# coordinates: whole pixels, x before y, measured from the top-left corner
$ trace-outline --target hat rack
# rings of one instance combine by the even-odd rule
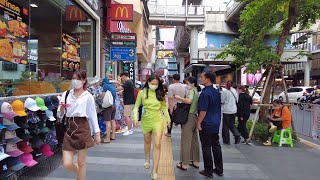
[[[8,101],[10,102],[18,99],[23,100],[27,99],[28,98],[33,98],[40,97],[42,98],[54,96],[62,95],[62,93],[52,93],[50,94],[40,94],[24,95],[18,96],[2,97],[1,96],[0,101]]]

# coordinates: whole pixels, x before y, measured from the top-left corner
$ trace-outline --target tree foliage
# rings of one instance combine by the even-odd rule
[[[240,0],[243,2],[247,3],[244,10],[241,12],[240,19],[240,36],[232,41],[225,49],[225,50],[216,57],[216,59],[224,59],[231,55],[235,57],[234,63],[237,65],[242,65],[247,64],[247,71],[254,72],[262,66],[267,66],[273,63],[279,63],[286,43],[289,41],[288,37],[292,28],[298,25],[300,29],[308,28],[311,24],[315,23],[317,19],[320,19],[320,0]],[[276,47],[269,46],[265,42],[267,37],[272,38],[277,40]]]

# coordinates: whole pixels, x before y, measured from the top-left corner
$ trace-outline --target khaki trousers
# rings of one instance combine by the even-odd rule
[[[188,119],[186,123],[182,125],[181,130],[182,128],[181,136],[181,140],[180,159],[183,165],[189,165],[190,161],[199,162],[200,162],[200,155],[198,135],[198,131],[196,127],[197,123],[197,115],[193,114],[188,114]]]

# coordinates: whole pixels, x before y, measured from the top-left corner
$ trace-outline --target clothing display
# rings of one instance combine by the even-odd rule
[[[10,103],[8,102],[0,102],[0,175],[7,173],[9,174],[13,172],[19,171],[25,167],[30,168],[36,166],[38,163],[39,157],[50,157],[54,155],[52,148],[58,145],[55,130],[55,125],[57,117],[57,109],[59,101],[56,96],[41,98],[40,96],[33,99],[29,97],[24,100],[20,99],[16,99]]]

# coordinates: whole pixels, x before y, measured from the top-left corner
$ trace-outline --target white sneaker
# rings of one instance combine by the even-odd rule
[[[127,131],[128,131],[128,126],[125,126],[124,130]]]
[[[128,136],[133,134],[133,130],[131,129],[132,130],[128,130],[122,135],[124,136]]]

